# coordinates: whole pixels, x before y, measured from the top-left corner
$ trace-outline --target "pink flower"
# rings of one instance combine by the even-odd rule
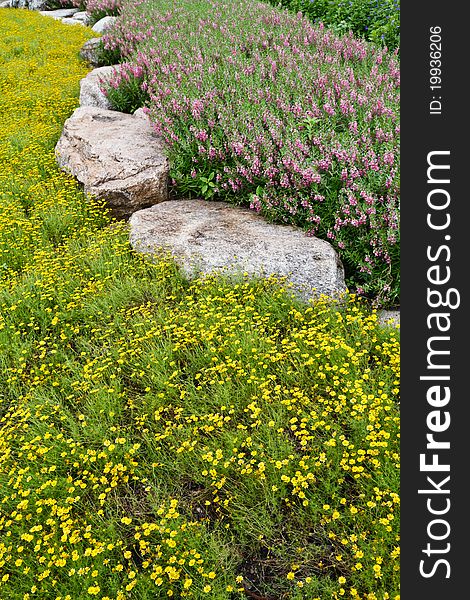
[[[207,141],[208,137],[207,132],[203,130],[201,130],[197,132],[195,136],[197,140],[202,141]]]

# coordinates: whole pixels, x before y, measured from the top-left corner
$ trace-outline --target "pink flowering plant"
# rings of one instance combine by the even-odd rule
[[[344,262],[350,288],[383,305],[397,303],[399,290],[399,65],[396,55],[349,35],[341,37],[303,17],[252,0],[212,1],[182,0],[177,4],[169,0],[141,0],[123,5],[116,27],[104,37],[105,49],[119,50],[127,63],[110,83],[109,94],[112,101],[131,87],[129,79],[135,77],[133,108],[136,94],[148,112],[156,130],[166,142],[171,163],[171,177],[178,191],[245,204],[275,221],[299,225],[310,233],[331,240]]]
[[[87,0],[86,3],[87,7],[87,11],[91,16],[93,22],[96,22],[105,16],[117,16],[121,10],[122,0]]]
[[[148,103],[149,97],[146,91],[144,72],[141,66],[130,63],[124,62],[120,64],[119,69],[109,83],[104,83],[102,90],[112,100],[113,108],[122,112],[132,113],[139,108]],[[112,50],[108,50],[104,48],[102,53],[111,52],[116,52],[116,49]]]

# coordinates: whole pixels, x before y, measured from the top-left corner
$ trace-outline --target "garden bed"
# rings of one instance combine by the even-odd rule
[[[0,597],[28,600],[36,598],[121,600],[163,597],[227,600],[246,598],[307,600],[345,597],[378,600],[399,598],[399,330],[379,326],[376,313],[353,297],[338,306],[326,299],[306,305],[295,299],[282,281],[240,279],[237,284],[216,276],[189,282],[166,255],[152,263],[130,249],[127,225],[112,220],[100,204],[82,194],[75,181],[59,171],[53,154],[63,123],[77,105],[78,81],[87,71],[78,58],[79,47],[94,32],[47,19],[33,12],[2,9],[0,24],[1,95],[0,263],[0,487],[3,493],[0,518]]]
[[[341,37],[301,17],[252,0],[237,0],[231,3],[183,0],[176,5],[168,0],[123,3],[116,26],[103,39],[108,52],[120,52],[123,63],[120,74],[111,82],[107,92],[116,109],[132,111],[145,104],[156,129],[167,144],[175,192],[249,205],[270,219],[301,226],[310,233],[329,240],[338,251],[345,266],[350,289],[385,306],[399,303],[399,70],[396,55],[348,35]]]

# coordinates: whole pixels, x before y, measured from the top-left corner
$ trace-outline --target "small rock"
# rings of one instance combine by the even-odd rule
[[[85,24],[83,21],[74,19],[75,18],[65,18],[61,20],[62,22],[63,23],[69,25],[76,25],[85,26]]]
[[[111,16],[105,16],[94,24],[92,28],[92,30],[98,33],[103,33],[113,26],[115,22],[117,19],[117,17]]]
[[[99,59],[99,50],[101,42],[101,38],[93,38],[86,41],[82,47],[80,51],[80,57],[91,65],[96,67],[100,64]]]
[[[74,19],[81,21],[86,25],[88,25],[90,21],[91,18],[89,14],[85,11],[77,11],[73,16]]]
[[[135,118],[143,119],[147,122],[150,122],[150,118],[148,114],[146,113],[142,107],[138,109],[133,113]]]
[[[64,9],[48,10],[40,11],[40,14],[44,16],[48,16],[58,20],[65,18],[70,17],[78,12],[79,8],[67,8],[69,9]]]
[[[343,267],[334,249],[328,242],[307,235],[295,226],[269,224],[259,215],[248,209],[238,208],[227,203],[198,200],[179,200],[165,202],[134,213],[130,219],[130,242],[137,251],[150,254],[161,248],[170,250],[187,275],[203,274],[220,271],[269,276],[273,274],[284,276],[293,284],[293,289],[306,299],[322,293],[334,297],[346,291]]]
[[[396,327],[400,326],[400,310],[380,310],[378,316],[378,320],[381,325],[387,325]]]
[[[119,65],[115,65],[113,66],[105,66],[97,68],[88,73],[80,82],[80,106],[92,106],[109,110],[113,107],[112,106],[109,100],[101,90],[104,81],[112,77],[115,71],[119,70]]]
[[[123,113],[87,106],[78,108],[65,123],[61,137],[56,147],[56,155],[60,167],[77,178],[84,186],[85,192],[105,200],[113,215],[119,218],[128,216],[137,210],[167,200],[167,192],[169,166],[161,139],[156,136],[149,121]]]

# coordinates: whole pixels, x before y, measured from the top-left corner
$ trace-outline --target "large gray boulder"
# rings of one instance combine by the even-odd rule
[[[80,57],[87,62],[93,66],[97,67],[99,64],[99,50],[101,41],[100,37],[87,40],[83,45],[80,51]]]
[[[245,271],[251,275],[285,275],[298,293],[305,299],[323,293],[334,297],[346,291],[343,267],[333,247],[327,242],[307,235],[296,227],[268,223],[259,215],[248,209],[239,208],[225,203],[200,200],[179,200],[166,202],[134,213],[130,219],[130,242],[137,251],[149,254],[155,253],[161,248],[170,250],[187,275],[204,274],[219,271],[240,273]]]
[[[61,168],[76,177],[79,182],[83,184],[86,192],[106,201],[114,216],[119,218],[126,217],[136,211],[167,199],[168,173],[169,168],[162,141],[155,134],[148,119],[141,118],[119,112],[90,107],[79,107],[65,123],[61,137],[56,146],[56,157]]]
[[[105,66],[97,68],[89,72],[80,82],[80,96],[79,100],[80,106],[92,106],[110,110],[112,107],[111,103],[101,89],[105,81],[110,79],[113,75],[120,67],[118,64],[113,66]]]
[[[110,29],[113,26],[117,19],[117,17],[113,16],[105,16],[94,24],[92,28],[92,30],[98,33],[103,33]]]
[[[48,7],[48,0],[29,0],[28,6],[29,10],[34,10],[38,11],[43,10]]]

